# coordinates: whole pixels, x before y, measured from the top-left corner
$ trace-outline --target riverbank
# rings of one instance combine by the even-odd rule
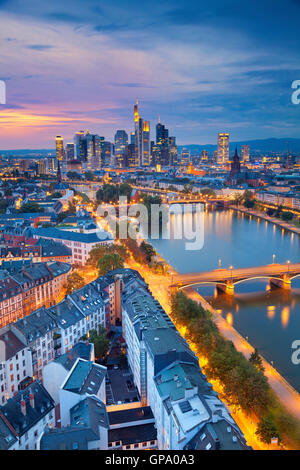
[[[254,210],[252,209],[248,209],[242,206],[236,206],[232,205],[228,207],[230,208],[229,209],[251,216],[256,217],[256,218],[265,220],[274,224],[285,230],[289,231],[298,235],[300,235],[300,228],[299,228],[280,219],[273,217],[269,216],[263,211]]]

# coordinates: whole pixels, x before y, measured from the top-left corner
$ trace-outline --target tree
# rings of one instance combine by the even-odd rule
[[[111,254],[116,253],[120,255],[124,260],[128,258],[129,254],[125,246],[121,245],[111,244],[113,245],[98,245],[93,248],[90,252],[90,256],[88,262],[89,265],[96,267],[97,265],[98,260],[102,258],[105,254]]]
[[[201,188],[200,194],[204,196],[208,196],[215,197],[216,195],[215,191],[210,188],[203,188],[202,190]]]
[[[99,275],[103,275],[107,274],[108,271],[112,271],[112,270],[124,268],[124,259],[120,255],[116,253],[112,253],[112,254],[108,253],[98,260],[97,265],[97,267],[99,271]]]
[[[78,272],[79,271],[73,271],[72,273],[67,276],[67,282],[65,286],[66,290],[66,294],[70,294],[75,290],[77,290],[81,288],[85,285],[85,282],[83,278]]]
[[[143,240],[140,246],[140,249],[145,253],[146,257],[148,263],[150,263],[152,259],[152,257],[156,255],[156,253],[152,246],[144,241]]]
[[[67,178],[73,180],[80,180],[82,179],[81,174],[80,174],[75,171],[68,171],[67,174]]]
[[[282,212],[281,219],[282,217],[282,220],[286,221],[290,221],[292,220],[294,216],[292,212],[290,212],[284,211],[286,212]]]
[[[93,172],[89,171],[88,171],[84,173],[84,176],[85,180],[89,181],[93,181],[95,180],[95,176]]]
[[[53,193],[48,197],[51,198],[61,198],[63,196],[61,192],[59,191],[57,191]]]
[[[250,359],[249,357],[249,362],[253,364],[259,371],[264,371],[263,362],[261,356],[260,356],[257,348],[255,348],[255,349],[251,354]]]
[[[110,345],[109,341],[107,337],[107,333],[106,329],[100,326],[98,330],[98,333],[96,329],[90,330],[88,338],[89,342],[93,343],[94,344],[94,348],[95,356],[97,359],[102,358],[106,355],[109,349],[109,345]]]
[[[242,194],[240,193],[236,193],[235,192],[234,197],[233,203],[237,205],[238,205],[242,204],[244,199]]]
[[[2,214],[6,213],[6,210],[9,204],[8,200],[4,199],[1,199],[0,202],[0,214]]]
[[[279,443],[281,441],[281,437],[279,433],[278,429],[273,419],[270,415],[264,417],[259,421],[257,429],[255,433],[261,441],[265,443],[270,444],[272,438],[277,438]]]
[[[39,205],[38,203],[34,202],[30,202],[23,204],[19,210],[20,213],[35,213],[44,212],[44,208]]]

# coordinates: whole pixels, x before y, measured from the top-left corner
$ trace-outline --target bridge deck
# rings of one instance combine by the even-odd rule
[[[235,269],[217,269],[212,271],[181,274],[174,275],[172,281],[173,286],[178,284],[185,285],[210,282],[215,283],[226,283],[228,280],[234,283],[243,280],[262,277],[269,278],[281,278],[286,275],[290,278],[300,275],[300,263],[294,264],[272,264],[264,266]]]

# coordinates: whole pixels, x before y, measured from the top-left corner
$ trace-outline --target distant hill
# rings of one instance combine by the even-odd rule
[[[289,147],[291,153],[300,155],[300,139],[292,138],[268,138],[270,139],[252,140],[247,140],[235,142],[230,142],[230,153],[234,152],[236,145],[240,154],[241,146],[246,144],[250,146],[250,150],[251,154],[270,153],[286,153]],[[14,156],[27,158],[32,157],[45,156],[49,154],[55,155],[55,149],[13,149],[9,150],[0,150],[0,155],[6,156],[10,155]],[[188,148],[192,154],[199,154],[204,149],[211,153],[217,149],[217,144],[211,144],[201,145],[197,144],[189,144],[191,145],[178,146],[179,152],[183,148]]]
[[[0,150],[0,155],[6,156],[29,157],[27,158],[34,156],[36,157],[41,156],[45,156],[49,154],[55,154],[55,149],[11,149],[9,150]]]
[[[290,138],[268,138],[270,139],[254,140],[248,140],[236,142],[230,142],[230,152],[234,152],[236,146],[237,146],[239,153],[242,145],[250,145],[250,153],[287,153],[288,147],[293,154],[300,154],[300,139]],[[206,145],[199,145],[195,144],[193,145],[178,146],[179,150],[183,148],[188,148],[192,154],[196,154],[200,153],[204,149],[208,151],[208,152],[212,152],[217,149],[217,145],[208,144]]]

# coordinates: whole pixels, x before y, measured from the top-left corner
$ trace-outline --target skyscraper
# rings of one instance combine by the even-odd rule
[[[64,159],[64,149],[63,138],[60,136],[56,136],[56,155],[57,161],[63,161]]]
[[[206,150],[202,150],[201,155],[201,161],[208,161],[208,152]]]
[[[189,149],[183,148],[181,154],[181,165],[188,166],[191,160],[191,157]]]
[[[87,134],[86,138],[87,140],[87,169],[90,171],[94,171],[99,170],[101,166],[102,148],[102,139],[104,139],[95,134]]]
[[[156,126],[156,144],[158,148],[159,159],[160,160],[155,162],[158,163],[162,165],[162,166],[166,166],[169,165],[170,156],[169,153],[169,132],[167,128],[162,124],[161,125],[160,120]]]
[[[229,134],[227,133],[219,133],[218,136],[218,142],[217,159],[217,163],[219,164],[223,164],[228,162],[229,160]]]
[[[66,162],[67,161],[69,161],[74,160],[75,156],[75,148],[74,143],[67,143],[65,149]]]
[[[172,136],[170,136],[169,139],[169,163],[170,165],[174,165],[178,164],[178,149],[176,143],[176,137]]]
[[[149,165],[150,161],[150,121],[145,121],[139,116],[138,107],[138,99],[134,107],[135,134],[134,140],[135,142],[135,158],[136,162],[135,166],[145,166]]]
[[[242,148],[242,161],[246,162],[250,160],[250,146],[248,145],[243,145]]]
[[[117,130],[114,138],[115,144],[115,152],[116,166],[122,168],[126,167],[128,163],[127,161],[128,151],[128,137],[127,133],[123,130]]]
[[[74,137],[75,155],[76,160],[83,162],[87,161],[87,145],[86,136],[83,130],[81,130],[76,133]]]

